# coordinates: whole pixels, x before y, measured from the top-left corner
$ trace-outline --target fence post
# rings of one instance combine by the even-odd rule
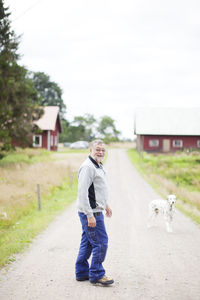
[[[38,202],[38,209],[41,210],[42,206],[41,208],[41,203],[40,190],[40,184],[37,184],[37,188]]]

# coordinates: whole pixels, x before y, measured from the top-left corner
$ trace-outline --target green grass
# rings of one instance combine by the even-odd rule
[[[39,162],[48,160],[51,154],[52,153],[44,149],[34,149],[28,148],[26,149],[19,149],[8,152],[5,155],[1,160],[0,158],[0,166],[3,167],[11,166],[12,165],[22,163],[31,164]]]
[[[87,149],[72,149],[65,147],[62,148],[61,147],[57,153],[89,153],[89,148]]]
[[[52,187],[51,191],[47,196],[42,198],[42,209],[38,210],[37,198],[35,201],[29,208],[26,215],[23,215],[16,223],[11,226],[7,226],[1,219],[0,228],[0,267],[2,267],[16,259],[15,258],[15,254],[23,251],[30,243],[34,237],[44,229],[53,219],[57,215],[73,201],[75,200],[77,191],[77,180],[74,179],[72,186],[70,188],[70,180],[64,182],[60,186]]]
[[[200,218],[199,214],[197,214],[184,206],[182,203],[176,203],[176,207],[184,214],[193,220],[196,224],[200,224]]]
[[[135,161],[139,167],[144,171],[147,167],[149,171],[150,171],[160,175],[172,181],[178,185],[187,189],[191,191],[195,190],[200,192],[200,154],[193,155],[182,153],[178,153],[171,155],[162,155],[160,154],[155,156],[147,153],[143,153],[141,157],[137,154],[136,150],[130,149],[129,154],[130,158]]]
[[[179,199],[176,206],[184,213],[191,218],[197,223],[200,224],[200,200],[198,194],[200,191],[200,152],[188,153],[175,153],[170,155],[166,155],[160,154],[155,155],[143,152],[139,155],[137,151],[133,149],[128,149],[128,155],[131,161],[138,170],[149,183],[164,197],[166,196],[166,193],[175,193]],[[165,188],[162,187],[165,185]],[[196,211],[193,209],[194,207]]]

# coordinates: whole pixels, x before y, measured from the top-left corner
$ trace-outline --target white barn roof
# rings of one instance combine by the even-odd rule
[[[45,130],[55,130],[56,122],[58,116],[59,118],[59,107],[55,106],[46,106],[41,108],[45,109],[44,110],[44,113],[42,117],[38,120],[34,122],[40,129]]]
[[[196,136],[200,136],[200,107],[192,108],[158,108],[146,107],[144,108],[137,108],[135,116],[135,134],[158,135],[177,135]]]

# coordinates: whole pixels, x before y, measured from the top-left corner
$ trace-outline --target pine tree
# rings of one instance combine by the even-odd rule
[[[28,71],[23,67],[18,64],[19,56],[18,51],[19,39],[11,28],[11,23],[9,19],[10,14],[7,8],[4,7],[4,1],[0,0],[0,150],[10,150],[12,140],[18,141],[21,145],[25,144],[29,141],[31,141],[31,135],[34,129],[33,118],[38,119],[41,114],[41,110],[38,106],[38,101],[37,92],[34,87],[32,82],[28,77]]]

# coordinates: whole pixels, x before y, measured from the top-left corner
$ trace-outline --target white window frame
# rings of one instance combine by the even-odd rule
[[[152,139],[150,140],[149,141],[149,147],[158,147],[159,145],[159,140],[157,139]]]
[[[197,140],[197,148],[200,148],[200,140]]]
[[[34,135],[33,138],[33,146],[36,147],[42,147],[42,135]],[[40,143],[36,144],[36,139],[39,138],[39,142]]]
[[[173,140],[173,147],[176,148],[182,148],[183,146],[183,141],[178,139],[177,140]],[[180,144],[177,144],[178,143]]]

